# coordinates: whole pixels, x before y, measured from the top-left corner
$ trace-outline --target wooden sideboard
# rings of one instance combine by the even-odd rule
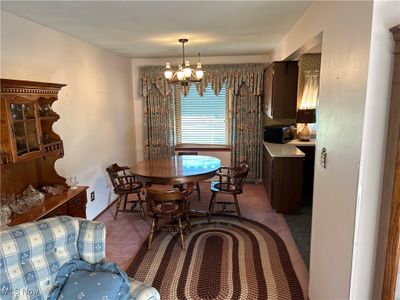
[[[67,215],[86,218],[86,187],[79,187],[74,190],[70,189],[64,177],[58,175],[54,167],[56,161],[64,156],[63,142],[60,136],[53,131],[53,124],[61,118],[53,109],[53,103],[58,100],[58,93],[65,84],[27,81],[7,79],[1,79],[1,96],[0,131],[1,135],[0,152],[0,186],[2,196],[19,195],[30,185],[39,190],[45,186],[64,186],[67,191],[57,196],[46,194],[43,204],[38,207],[32,207],[24,214],[12,214],[10,226],[56,215]]]
[[[55,216],[60,215],[66,215],[83,218],[86,218],[86,207],[87,201],[86,190],[88,187],[84,186],[80,186],[75,190],[69,190],[59,195],[55,196],[46,195],[43,205],[37,207],[33,207],[29,209],[27,213],[23,214],[17,214],[13,213],[11,217],[11,221],[9,226],[12,226],[27,222]]]

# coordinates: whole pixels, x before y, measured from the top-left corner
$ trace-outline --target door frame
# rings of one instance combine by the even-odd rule
[[[394,56],[395,54],[393,73],[392,90],[389,121],[387,145],[385,163],[385,180],[383,188],[391,194],[391,212],[387,245],[385,267],[382,294],[382,299],[394,299],[395,295],[396,285],[399,268],[400,244],[400,121],[399,123],[400,115],[400,24],[390,29],[392,33],[395,43]]]

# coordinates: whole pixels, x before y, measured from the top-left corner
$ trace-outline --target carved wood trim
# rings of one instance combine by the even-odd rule
[[[391,201],[391,213],[388,238],[382,295],[382,299],[394,299],[395,295],[396,283],[399,267],[400,243],[400,24],[390,29],[395,41],[394,55],[395,55],[393,74],[392,90],[389,123],[387,146],[386,156],[384,189],[392,189],[388,192],[392,192]]]
[[[57,94],[58,92],[58,90],[52,90],[36,89],[18,88],[12,88],[2,87],[1,90],[2,93],[14,93],[33,94]]]

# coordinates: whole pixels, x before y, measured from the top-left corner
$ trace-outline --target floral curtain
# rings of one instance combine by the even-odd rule
[[[259,179],[261,175],[261,146],[262,136],[261,95],[253,94],[247,87],[243,85],[238,94],[233,96],[232,112],[231,157],[231,164],[232,166],[240,164],[242,162],[246,162],[250,168],[248,179]]]
[[[209,84],[217,96],[225,83],[228,89],[233,95],[231,118],[232,122],[231,135],[231,165],[235,166],[244,161],[248,163],[250,168],[249,179],[260,179],[261,140],[261,98],[263,91],[263,71],[265,66],[261,64],[227,64],[222,65],[203,65],[205,75],[201,83],[197,84],[198,93],[202,95]],[[141,88],[145,106],[145,132],[146,136],[145,147],[146,157],[150,158],[165,157],[173,154],[173,146],[175,141],[174,130],[174,114],[173,85],[168,84],[164,78],[164,67],[142,67],[140,70],[142,87]],[[183,88],[181,92],[187,96],[189,89]]]
[[[145,133],[144,150],[145,158],[148,159],[167,158],[174,154],[175,141],[174,128],[174,100],[171,86],[167,84],[163,77],[163,73],[160,74],[159,68],[155,67],[145,67],[140,71],[148,75],[142,77],[142,88],[141,90],[144,103],[144,129]]]

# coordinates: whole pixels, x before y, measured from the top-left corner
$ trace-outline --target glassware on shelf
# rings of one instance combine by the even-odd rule
[[[0,230],[7,228],[7,226],[10,222],[11,221],[10,217],[12,213],[12,211],[9,204],[10,204],[11,201],[14,200],[14,195],[12,194],[2,194],[1,196],[0,215]]]
[[[64,185],[60,184],[56,184],[54,185],[47,185],[42,187],[41,189],[47,193],[52,195],[55,196],[62,194],[67,189]]]
[[[34,207],[42,205],[44,200],[44,196],[41,192],[37,190],[31,185],[29,185],[27,189],[22,193],[22,198],[29,206],[30,207]]]
[[[0,211],[0,230],[7,228],[7,226],[10,222],[11,221],[10,217],[12,212],[11,209],[8,204],[1,204]]]
[[[21,104],[10,103],[11,111],[13,120],[23,120],[23,112],[22,114],[23,109]]]
[[[27,212],[29,208],[29,204],[20,196],[17,196],[14,201],[11,202],[10,205],[11,210],[17,214],[23,214]]]
[[[43,103],[39,105],[39,113],[41,117],[53,116],[57,116],[57,114],[52,110],[51,105],[50,103]]]
[[[73,176],[75,177],[70,177],[69,180],[70,189],[73,190],[75,190],[79,187],[77,186],[79,182],[78,183],[77,177]]]

